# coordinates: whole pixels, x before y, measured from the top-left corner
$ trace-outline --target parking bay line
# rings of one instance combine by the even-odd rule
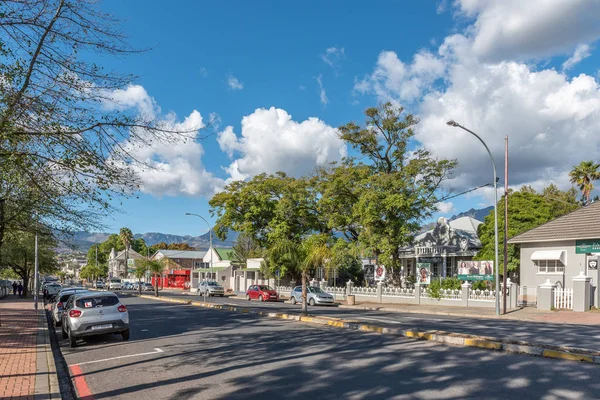
[[[71,367],[89,364],[102,362],[109,361],[126,358],[136,357],[155,354],[163,353],[164,351],[159,348],[154,348],[155,351],[130,355],[121,356],[104,359],[85,362],[75,364],[71,365]]]

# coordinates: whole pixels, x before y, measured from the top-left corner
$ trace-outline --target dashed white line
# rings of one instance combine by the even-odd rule
[[[104,359],[85,362],[80,363],[76,364],[72,364],[71,366],[77,366],[95,363],[110,361],[119,359],[135,357],[163,353],[164,351],[159,348],[154,348],[155,351],[151,352],[142,353],[129,355],[121,356],[110,358]]]

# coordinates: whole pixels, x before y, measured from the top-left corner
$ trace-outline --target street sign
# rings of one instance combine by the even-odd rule
[[[280,276],[280,271],[278,268],[275,272],[277,278],[281,277]]]
[[[127,265],[130,266],[134,266],[134,259],[127,259]]]
[[[576,240],[576,254],[596,253],[600,253],[600,239],[594,239],[590,240]]]

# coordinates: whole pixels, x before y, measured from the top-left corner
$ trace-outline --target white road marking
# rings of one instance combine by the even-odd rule
[[[401,322],[390,320],[381,319],[375,318],[363,317],[359,317],[359,319],[370,320],[387,323],[399,324],[403,324]]]
[[[141,332],[146,332],[149,330],[147,329],[142,329]]]
[[[110,358],[86,362],[75,364],[71,366],[78,365],[76,366],[108,361],[112,361],[113,360],[126,358],[137,357],[141,356],[148,355],[163,353],[164,351],[159,348],[154,348],[155,352],[149,352],[130,355],[121,356]]]

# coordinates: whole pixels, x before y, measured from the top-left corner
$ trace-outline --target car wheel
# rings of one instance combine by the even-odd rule
[[[309,305],[314,306],[315,304],[315,302],[314,298],[310,298],[312,299],[309,299]]]
[[[62,333],[62,337],[63,339],[67,339],[68,337],[68,336],[64,328],[64,327],[63,325],[61,329]]]
[[[247,294],[246,297],[246,298],[249,302],[251,299],[249,294]]]
[[[125,341],[128,341],[130,337],[130,330],[128,329],[126,330],[121,332],[122,339]]]
[[[71,330],[70,328],[68,334],[69,344],[71,348],[77,347],[76,346],[77,338],[73,335]]]
[[[296,296],[292,296],[290,300],[291,304],[294,305],[298,302],[297,301],[295,297]]]
[[[260,302],[264,302],[264,297],[261,295],[259,295],[259,298]]]

